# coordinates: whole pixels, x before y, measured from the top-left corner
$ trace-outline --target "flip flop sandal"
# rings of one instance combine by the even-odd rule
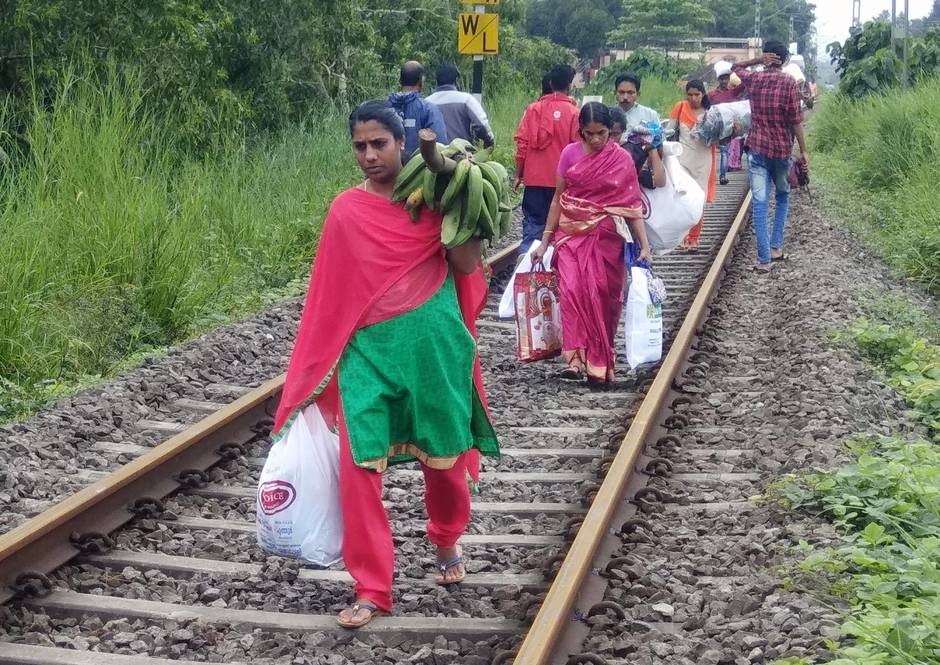
[[[371,622],[374,618],[386,615],[388,612],[381,610],[374,604],[367,602],[356,602],[350,608],[352,611],[353,620],[345,620],[337,615],[337,622],[341,627],[351,629],[356,629],[364,626]],[[369,612],[368,616],[363,621],[355,621],[355,618],[361,610]]]
[[[788,260],[788,256],[786,254],[782,254],[779,256],[775,257],[771,257],[771,262],[783,262]]]
[[[757,264],[751,269],[755,272],[765,274],[771,272],[772,268],[772,263],[765,263],[761,264]]]
[[[448,570],[462,564],[462,551],[457,556],[445,562],[437,561],[437,566],[441,579],[435,579],[435,584],[442,586],[447,586],[460,583],[464,581],[466,574],[465,566],[459,577],[447,579],[446,575]]]
[[[585,369],[580,360],[579,360],[577,365],[570,365],[559,373],[559,378],[568,381],[582,381],[585,376]]]

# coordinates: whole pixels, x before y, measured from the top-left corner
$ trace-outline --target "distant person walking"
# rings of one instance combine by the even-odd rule
[[[424,68],[418,61],[407,61],[400,68],[400,91],[389,94],[388,101],[402,119],[405,133],[405,147],[402,160],[407,161],[419,146],[418,133],[421,129],[430,128],[436,133],[439,142],[448,144],[449,140],[443,117],[440,110],[420,95],[424,85]]]
[[[639,126],[644,122],[652,121],[659,122],[659,114],[653,109],[638,103],[641,87],[641,80],[638,74],[632,73],[623,73],[615,79],[615,95],[619,106],[624,112],[626,119],[625,131],[628,133]]]
[[[699,80],[692,80],[686,84],[686,99],[677,103],[670,113],[670,119],[678,129],[678,138],[683,150],[679,158],[680,163],[692,176],[706,194],[706,202],[714,201],[716,190],[715,163],[716,159],[715,146],[708,146],[702,141],[692,135],[692,129],[710,106],[710,100],[705,91],[704,83]],[[699,248],[699,238],[703,225],[703,217],[690,231],[679,247],[679,251],[697,252]]]
[[[747,89],[751,105],[751,125],[746,144],[749,150],[749,175],[753,199],[752,222],[757,242],[758,262],[754,269],[759,272],[770,272],[773,262],[786,259],[783,247],[785,226],[788,214],[790,188],[789,177],[792,166],[793,137],[798,141],[802,163],[808,167],[809,157],[802,122],[800,87],[796,80],[781,69],[789,57],[788,48],[781,42],[772,40],[765,43],[762,57],[735,64],[733,68]],[[768,237],[767,220],[771,185],[776,190],[773,233]],[[747,67],[762,63],[765,69],[759,72],[749,71]]]
[[[718,87],[707,94],[712,105],[739,101],[745,90],[743,82],[736,86],[731,85],[732,64],[725,61],[719,61],[714,67],[718,78]],[[736,138],[729,142],[719,144],[719,184],[724,185],[728,184],[727,173],[729,169],[729,152],[732,142],[740,140]]]
[[[522,203],[523,221],[523,235],[520,247],[520,257],[524,255],[532,244],[542,238],[550,205],[555,194],[556,172],[562,151],[569,144],[579,140],[578,108],[575,101],[568,95],[576,72],[570,65],[557,65],[546,75],[552,92],[541,96],[538,100],[527,107],[515,135],[517,171],[513,186],[516,190],[521,183],[525,186]]]
[[[427,102],[436,106],[442,114],[446,128],[448,139],[462,138],[471,142],[482,141],[485,147],[491,147],[494,143],[494,136],[486,114],[481,104],[472,94],[461,91],[458,87],[459,70],[453,64],[442,64],[436,70],[437,86],[434,92],[426,98]]]

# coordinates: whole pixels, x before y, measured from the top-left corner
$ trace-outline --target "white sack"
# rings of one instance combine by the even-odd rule
[[[674,249],[680,244],[688,232],[701,219],[705,204],[706,194],[687,170],[681,166],[677,156],[669,155],[663,158],[667,181],[665,186],[652,189],[642,188],[642,194],[644,199],[646,231],[652,250],[657,253],[665,253]]]
[[[339,437],[329,429],[317,406],[312,404],[296,417],[285,435],[272,445],[259,479],[256,507],[256,535],[258,545],[268,551],[282,556],[302,559],[326,567],[341,559],[343,528],[339,481]]]
[[[662,303],[654,303],[649,290],[650,271],[646,268],[632,267],[630,271],[630,285],[624,315],[624,328],[627,364],[633,368],[645,363],[656,362],[662,358],[663,329]]]

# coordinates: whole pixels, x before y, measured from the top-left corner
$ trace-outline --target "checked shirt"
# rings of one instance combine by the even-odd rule
[[[795,79],[777,67],[758,72],[749,71],[739,65],[734,65],[733,69],[747,88],[751,106],[751,126],[747,141],[747,147],[752,151],[773,159],[786,159],[791,156],[794,136],[794,127],[802,121],[799,87]]]

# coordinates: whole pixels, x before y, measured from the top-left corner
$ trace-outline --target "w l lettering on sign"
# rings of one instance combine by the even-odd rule
[[[499,19],[498,15],[481,13],[460,13],[458,17],[458,53],[465,55],[496,55],[498,51]]]

